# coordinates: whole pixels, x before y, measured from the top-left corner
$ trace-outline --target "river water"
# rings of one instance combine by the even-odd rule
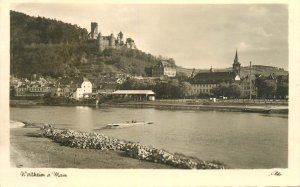
[[[235,169],[282,168],[287,168],[288,152],[288,114],[265,114],[234,112],[208,111],[178,110],[165,110],[150,108],[113,108],[79,107],[45,106],[27,106],[25,107],[11,107],[10,112],[11,120],[29,122],[54,124],[56,128],[69,128],[82,131],[95,131],[103,134],[121,139],[139,142],[145,145],[151,145],[157,148],[162,148],[173,153],[177,152],[190,156],[194,156],[200,159],[210,161],[215,160],[223,162],[229,168]],[[110,123],[123,122],[132,120],[143,121],[152,121],[154,124],[117,129],[100,129]]]

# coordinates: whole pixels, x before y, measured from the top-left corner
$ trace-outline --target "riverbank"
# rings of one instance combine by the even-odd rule
[[[222,163],[215,163],[202,161],[196,158],[187,157],[181,154],[171,154],[166,151],[147,146],[142,145],[138,143],[130,142],[108,137],[104,135],[95,133],[84,133],[71,130],[57,129],[45,124],[41,129],[39,125],[28,123],[23,126],[13,126],[10,130],[10,151],[11,167],[18,167],[32,168],[37,167],[64,168],[109,168],[128,169],[132,168],[155,169],[169,169],[173,168],[192,169],[223,169]],[[11,122],[14,123],[21,123],[19,122]]]
[[[183,169],[225,169],[224,165],[220,162],[214,161],[207,162],[194,157],[188,157],[182,154],[173,154],[167,151],[162,149],[158,149],[150,146],[143,145],[137,142],[133,142],[110,137],[94,132],[82,132],[76,131],[69,129],[59,129],[55,128],[50,125],[46,124],[41,129],[42,137],[50,138],[61,145],[81,149],[92,149],[103,150],[122,151],[125,156],[133,158],[150,162],[159,163],[172,166],[176,168]]]
[[[63,146],[60,145],[47,138],[43,138],[40,134],[40,127],[36,126],[27,127],[10,128],[10,153],[11,167],[26,168],[78,168],[101,169],[109,169],[107,168],[116,169],[124,168],[143,169],[170,169],[175,168],[170,166],[162,164],[143,161],[124,156],[123,151],[104,151],[93,149],[79,149]]]
[[[246,103],[228,102],[224,103],[220,102],[212,103],[214,102],[199,103],[195,104],[195,103],[180,102],[164,101],[141,101],[143,102],[135,101],[130,101],[128,102],[117,103],[115,102],[108,102],[99,104],[99,106],[110,107],[110,106],[115,107],[122,107],[145,108],[153,108],[166,109],[189,110],[211,110],[222,111],[237,112],[241,112],[245,107],[253,109],[263,109],[267,107],[271,109],[270,113],[283,114],[288,114],[289,108],[288,110],[288,105],[277,104],[271,103],[273,102],[267,103],[269,102],[263,103],[259,102],[255,103]],[[11,100],[10,103],[11,106],[19,106],[34,105],[49,106],[40,101],[15,100]],[[50,105],[53,106],[88,106],[95,107],[95,104],[83,104],[85,103],[80,104],[62,104]]]

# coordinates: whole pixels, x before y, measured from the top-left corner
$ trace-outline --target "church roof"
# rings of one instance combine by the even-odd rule
[[[223,82],[231,82],[235,80],[236,75],[237,74],[231,71],[230,71],[228,72],[205,72],[199,73],[195,75],[192,81],[192,83],[197,84],[217,84]]]

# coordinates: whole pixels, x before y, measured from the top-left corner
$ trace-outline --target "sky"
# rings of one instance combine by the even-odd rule
[[[12,4],[11,9],[17,11],[33,16],[40,16],[60,20],[64,22],[75,24],[86,29],[90,32],[90,22],[98,22],[98,30],[104,35],[108,35],[112,33],[116,36],[121,30],[125,38],[129,37],[133,38],[138,48],[143,51],[150,53],[156,56],[160,55],[174,59],[177,65],[187,68],[194,68],[207,69],[211,67],[216,68],[224,68],[231,67],[233,62],[236,50],[238,51],[239,61],[242,66],[248,66],[250,61],[255,65],[263,65],[279,67],[288,70],[288,6],[283,4],[229,4],[225,5],[217,4],[153,4],[149,5],[141,4],[47,4],[28,3],[26,4]]]

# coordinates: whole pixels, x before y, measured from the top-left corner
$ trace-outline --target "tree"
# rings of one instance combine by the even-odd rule
[[[192,85],[188,82],[182,82],[180,83],[181,97],[184,97],[190,95],[192,89]]]
[[[282,98],[284,98],[289,95],[288,94],[289,87],[287,82],[282,82],[278,84],[277,87],[276,93],[277,97]]]
[[[276,82],[276,80],[272,79],[266,79],[262,77],[261,77],[257,79],[258,95],[259,98],[265,98],[269,99],[274,98],[276,91],[277,87]]]
[[[221,83],[219,86],[212,89],[212,94],[213,92],[214,96],[221,96],[237,98],[240,97],[241,93],[241,89],[240,85],[239,85],[236,83],[231,84],[227,83]]]
[[[228,97],[239,98],[241,95],[241,86],[239,84],[235,83],[231,84],[230,84],[228,88]]]
[[[132,89],[133,90],[140,90],[149,89],[147,84],[142,80],[134,79],[129,79],[121,85],[120,89],[128,90]]]
[[[189,80],[189,78],[186,74],[182,72],[178,72],[177,74],[176,72],[176,77],[180,82],[184,82],[185,80],[185,82]]]
[[[227,83],[221,83],[220,85],[212,89],[211,91],[214,95],[215,96],[228,96],[228,90],[229,84]]]
[[[144,71],[146,75],[150,77],[151,75],[152,77],[152,67],[145,67]]]

